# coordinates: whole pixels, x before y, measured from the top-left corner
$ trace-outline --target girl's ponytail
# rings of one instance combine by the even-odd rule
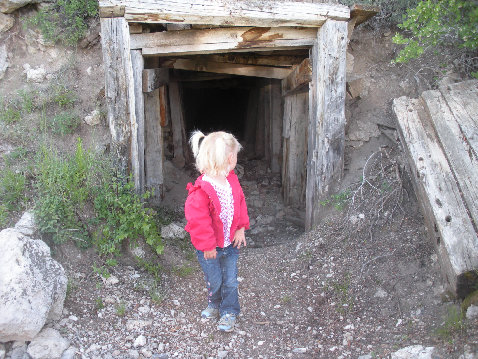
[[[201,131],[197,130],[195,130],[192,134],[189,141],[190,144],[193,152],[194,157],[197,158],[197,157],[199,153],[199,148],[200,144],[204,138],[205,136]]]

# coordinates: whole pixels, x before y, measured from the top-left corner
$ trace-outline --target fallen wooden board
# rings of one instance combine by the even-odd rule
[[[135,0],[110,0],[99,2],[100,14],[104,13],[101,9],[120,6],[124,6],[124,16],[127,21],[136,22],[161,23],[201,24],[218,25],[253,26],[310,26],[314,27],[322,25],[327,19],[346,20],[350,17],[350,10],[347,6],[318,3],[288,2],[280,2],[260,0],[250,0],[236,1],[218,0],[214,1],[206,0]]]
[[[447,92],[445,96],[438,90],[423,92],[421,96],[424,100],[434,127],[436,131],[448,159],[451,165],[451,169],[455,177],[467,208],[470,213],[475,226],[478,222],[478,159],[473,149],[470,145],[467,134],[463,130],[464,116],[477,116],[478,112],[474,114],[467,114],[466,112],[456,111],[457,107],[451,104],[456,101],[456,97]]]
[[[401,141],[407,152],[413,184],[423,210],[428,231],[433,240],[441,265],[442,270],[451,288],[462,299],[470,290],[476,279],[475,271],[478,267],[478,238],[462,200],[461,195],[450,167],[421,101],[405,97],[401,97],[393,100],[393,109],[396,115],[399,126]]]

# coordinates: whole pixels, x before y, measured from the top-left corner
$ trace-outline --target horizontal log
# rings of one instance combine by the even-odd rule
[[[284,79],[282,83],[282,92],[284,96],[285,96],[302,88],[307,88],[308,90],[308,85],[312,78],[312,69],[310,61],[311,59],[307,58],[302,61],[300,65],[296,66],[292,71],[289,76]]]
[[[123,17],[125,13],[125,7],[121,5],[117,4],[119,5],[107,5],[99,8],[99,14],[101,18],[108,18]]]
[[[143,70],[142,75],[142,92],[150,92],[160,87],[165,84],[169,81],[169,69],[160,68],[158,69],[147,69]]]
[[[262,77],[267,78],[282,79],[286,77],[290,74],[290,70],[284,68],[249,65],[234,64],[189,60],[191,59],[178,59],[169,65],[171,68],[183,70],[208,72],[229,74],[247,76]]]
[[[371,18],[380,12],[380,7],[371,5],[355,4],[351,7],[350,18],[352,19],[356,18],[355,22],[355,26],[357,26],[363,23]]]
[[[291,67],[299,64],[303,61],[304,57],[299,55],[295,56],[291,55],[271,55],[249,54],[232,53],[228,54],[208,55],[204,57],[210,61],[218,62],[231,63],[250,65],[272,66],[279,67]]]
[[[99,0],[100,8],[118,5],[125,5],[125,19],[130,22],[168,23],[196,24],[248,26],[307,26],[316,27],[322,25],[327,19],[348,20],[351,12],[347,6],[332,4],[296,2],[289,1],[283,2],[260,0],[250,0],[238,1],[218,0],[214,1],[206,0],[151,0]]]

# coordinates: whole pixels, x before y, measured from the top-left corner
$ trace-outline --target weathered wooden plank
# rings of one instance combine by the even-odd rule
[[[258,98],[257,113],[255,131],[255,153],[258,158],[263,159],[265,155],[265,99],[264,101],[265,94],[264,87],[259,88],[259,96]]]
[[[351,8],[350,14],[350,18],[352,19],[356,18],[355,25],[356,26],[357,26],[365,22],[380,12],[380,7],[371,5],[361,4],[354,4]]]
[[[153,191],[153,199],[157,204],[163,197],[163,186],[164,182],[163,167],[164,156],[163,143],[163,139],[161,122],[165,120],[161,117],[166,113],[161,110],[160,95],[160,89],[155,89],[154,91],[144,94],[145,110],[145,189]]]
[[[305,56],[281,55],[271,55],[249,54],[245,55],[238,53],[232,53],[228,54],[223,54],[203,56],[209,61],[218,62],[232,63],[250,65],[270,66],[281,67],[291,67],[300,64],[303,60]]]
[[[260,0],[250,0],[238,2],[223,0],[212,1],[208,0],[196,0],[192,2],[188,0],[111,0],[107,1],[103,0],[99,2],[101,8],[109,6],[125,5],[125,17],[128,21],[137,22],[197,24],[251,26],[320,26],[328,19],[347,20],[351,14],[348,7],[341,5],[318,3],[286,2],[279,2]]]
[[[282,137],[283,115],[281,92],[281,83],[278,81],[273,81],[271,91],[271,160],[270,165],[272,173],[280,173],[281,169],[282,151]]]
[[[216,50],[236,48],[239,49],[259,47],[263,47],[268,43],[279,44],[288,41],[301,40],[302,44],[309,45],[315,40],[316,28],[299,28],[281,27],[277,28],[265,27],[233,27],[231,28],[221,28],[198,30],[169,31],[139,34],[133,34],[131,37],[131,45],[133,49],[166,48],[170,49],[179,48],[182,52],[195,51],[201,49],[200,45],[213,45]],[[210,49],[211,47],[204,47],[204,49]],[[179,51],[170,51],[177,53]]]
[[[169,69],[161,68],[155,69],[147,69],[143,70],[142,75],[142,83],[143,81],[142,90],[144,92],[150,92],[160,87],[169,82]]]
[[[169,62],[168,66],[175,69],[195,71],[230,74],[237,75],[259,77],[281,79],[287,76],[291,70],[286,68],[278,67],[272,67],[251,65],[247,65],[227,63],[223,63],[207,62],[200,59],[193,60],[187,59],[178,59],[173,62]]]
[[[142,24],[132,23],[130,23],[129,26],[129,30],[130,34],[141,34],[143,32],[143,28]]]
[[[298,49],[309,49],[314,43],[308,39],[301,39],[299,40],[275,40],[268,42],[253,44],[249,47],[245,48],[237,48],[233,43],[215,44],[206,44],[177,46],[167,46],[155,48],[142,48],[143,55],[148,56],[170,56],[173,54],[178,56],[181,55],[198,55],[220,53],[237,53],[254,51],[255,52],[266,52],[283,50]]]
[[[451,165],[451,169],[458,183],[466,204],[475,224],[478,224],[478,159],[470,145],[466,135],[463,132],[460,121],[461,117],[458,112],[452,112],[443,95],[438,91],[424,91],[421,96],[424,100],[435,129],[449,161]]]
[[[469,144],[471,150],[470,155],[474,155],[476,159],[478,152],[478,80],[470,80],[450,85],[445,89],[441,88],[440,90],[445,98],[448,105],[460,124],[461,131]]]
[[[306,58],[297,66],[292,70],[290,74],[286,77],[282,83],[282,94],[285,96],[289,94],[302,88],[306,88],[308,91],[309,83],[312,78],[312,71],[310,59]]]
[[[159,88],[160,114],[160,125],[162,128],[168,126],[169,122],[169,118],[167,108],[167,87],[164,85]]]
[[[186,147],[184,144],[186,138],[184,122],[183,104],[179,86],[177,82],[170,82],[169,87],[169,104],[171,111],[171,126],[173,134],[173,139],[174,153],[173,162],[176,166],[181,168],[185,166],[186,160],[185,153]]]
[[[283,137],[283,153],[282,178],[282,192],[285,204],[298,208],[303,208],[305,203],[306,196],[307,156],[307,131],[309,115],[308,100],[308,93],[299,93],[294,95],[284,98],[284,111],[283,126],[284,130]]]
[[[135,102],[133,70],[131,60],[128,24],[124,18],[102,18],[100,22],[101,26],[101,36],[105,74],[105,95],[108,121],[112,139],[112,149],[118,161],[118,167],[123,174],[127,174],[131,148],[130,147],[131,124],[136,122],[135,115]]]
[[[313,73],[309,93],[309,111],[307,179],[306,214],[306,230],[310,230],[318,223],[320,216],[319,200],[328,192],[331,183],[340,179],[343,171],[345,139],[345,95],[347,23],[328,19],[325,24],[318,30],[317,43],[311,50],[312,69]]]
[[[125,6],[119,4],[117,5],[108,5],[102,6],[99,8],[99,12],[100,18],[110,18],[123,17],[125,13]]]
[[[432,125],[420,101],[401,97],[393,100],[393,109],[396,115],[399,126],[401,141],[407,152],[411,171],[412,181],[421,204],[429,234],[436,248],[443,272],[453,291],[462,299],[470,291],[472,284],[478,279],[473,271],[478,269],[478,238],[462,201],[462,197],[459,190],[447,159],[436,136]]]
[[[271,120],[272,90],[272,86],[269,79],[268,82],[263,88],[263,105],[264,127],[264,139],[263,137],[264,145],[264,158],[270,167],[271,153],[271,131],[272,131],[271,127],[272,123]]]
[[[144,189],[144,111],[144,99],[142,89],[142,74],[144,67],[144,61],[140,50],[131,50],[131,58],[133,71],[135,102],[135,114],[136,122],[131,124],[131,158],[133,178],[134,178],[136,189],[139,193],[142,193]]]
[[[251,158],[254,154],[256,136],[255,135],[256,131],[258,111],[259,97],[259,88],[253,88],[249,93],[246,120],[244,133],[246,133],[244,137],[246,142],[245,150],[247,151],[247,156]]]

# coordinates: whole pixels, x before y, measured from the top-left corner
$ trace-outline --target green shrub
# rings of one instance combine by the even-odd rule
[[[18,207],[24,199],[25,183],[25,176],[21,173],[16,173],[10,169],[6,169],[0,176],[0,199],[2,203],[8,211],[12,211]]]
[[[14,105],[12,104],[8,104],[0,110],[0,120],[5,123],[8,124],[13,124],[19,122],[21,118],[21,113],[19,109]]]
[[[63,157],[52,151],[43,148],[37,166],[37,183],[38,195],[35,206],[35,213],[38,227],[40,231],[55,243],[60,243],[71,238],[81,245],[95,244],[101,255],[119,255],[123,244],[126,239],[134,241],[141,237],[159,254],[163,248],[158,227],[150,211],[143,206],[141,199],[135,192],[133,184],[115,176],[115,169],[111,161],[106,158],[100,158],[83,149],[81,140],[78,141],[75,153],[71,156]],[[88,233],[94,233],[94,240]],[[90,220],[84,219],[90,216]],[[113,260],[108,263],[114,264]]]
[[[63,112],[54,116],[48,120],[49,124],[48,125],[53,134],[62,135],[70,134],[74,133],[77,128],[78,128],[80,124],[80,120],[79,116],[74,113],[70,112]]]
[[[5,204],[0,204],[0,228],[4,228],[6,226],[8,222],[9,212]]]
[[[72,105],[76,102],[76,96],[75,92],[71,90],[64,85],[57,85],[53,87],[52,101],[55,103],[60,107],[65,108],[63,107],[68,107]]]
[[[87,28],[87,22],[88,18],[97,16],[98,12],[98,2],[95,0],[55,0],[50,5],[43,8],[30,20],[31,24],[39,27],[45,39],[52,42],[59,41],[67,45],[75,45],[85,35]]]
[[[104,183],[102,186],[97,188],[96,197],[94,201],[94,205],[97,216],[100,221],[99,229],[96,233],[96,244],[101,254],[119,254],[122,244],[125,239],[135,240],[141,237],[160,255],[163,250],[163,246],[157,225],[151,212],[143,206],[141,199],[134,191],[134,185],[131,181],[125,182],[118,178],[112,178],[112,180]],[[146,194],[145,199],[150,195]]]
[[[405,34],[397,33],[393,38],[393,42],[405,46],[393,62],[402,63],[421,56],[428,47],[435,48],[441,45],[450,45],[456,48],[461,48],[476,51],[478,47],[478,1],[474,0],[470,1],[460,0],[426,0],[418,3],[416,7],[408,10],[407,15],[403,22],[397,26],[406,31]]]

